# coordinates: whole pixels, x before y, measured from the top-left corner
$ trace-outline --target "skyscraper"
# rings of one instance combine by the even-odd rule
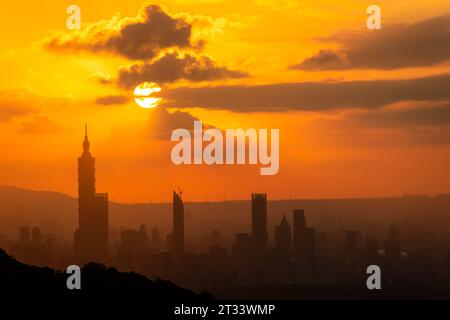
[[[175,254],[180,254],[184,253],[184,206],[182,198],[182,193],[177,194],[174,190],[173,193],[173,235],[172,233],[173,241],[173,249]]]
[[[36,227],[33,227],[32,230],[32,244],[35,246],[40,245],[42,241],[41,231],[40,228]]]
[[[30,228],[26,226],[22,226],[19,230],[19,243],[24,246],[27,245],[29,245],[31,241]]]
[[[160,248],[160,235],[158,230],[157,227],[153,227],[151,233],[151,237],[152,249],[155,250],[159,250]]]
[[[100,194],[96,193],[95,186],[95,159],[91,154],[89,149],[90,145],[87,134],[87,126],[86,124],[83,146],[83,153],[78,159],[78,191],[79,217],[78,221],[79,225],[74,235],[74,246],[76,259],[81,262],[98,261],[102,262],[107,260],[108,254],[108,193]]]
[[[388,262],[393,262],[397,261],[400,257],[401,253],[400,234],[399,226],[394,224],[389,227],[388,240],[386,241],[386,245],[385,249],[386,253],[386,258],[390,261]]]
[[[305,253],[306,261],[311,263],[314,259],[315,253],[315,229],[313,228],[306,228],[305,231]]]
[[[267,221],[267,194],[252,194],[252,232],[253,244],[255,252],[256,257],[259,258],[263,256],[267,249],[268,242]]]
[[[288,259],[291,255],[291,248],[292,244],[291,235],[291,228],[287,220],[285,214],[280,224],[280,225],[276,226],[275,229],[275,247],[276,249],[281,255],[284,259]]]
[[[293,214],[293,236],[294,258],[297,261],[304,261],[306,257],[306,222],[303,209],[294,209]]]

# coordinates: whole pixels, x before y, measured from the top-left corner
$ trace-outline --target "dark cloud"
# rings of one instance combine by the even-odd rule
[[[88,82],[94,82],[104,85],[114,84],[114,81],[110,75],[102,73],[103,72],[97,72],[90,74],[88,78],[87,79]]]
[[[27,114],[33,111],[33,109],[32,108],[25,105],[19,105],[3,104],[1,100],[0,101],[0,121],[7,121],[16,116]]]
[[[212,109],[222,109],[240,112],[271,111],[301,110],[306,111],[316,111],[343,108],[378,108],[390,104],[402,101],[429,101],[450,100],[450,73],[441,75],[412,79],[335,82],[319,82],[289,83],[247,86],[241,85],[191,88],[186,87],[164,90],[160,94],[165,100],[165,105],[181,108],[200,107]]]
[[[450,102],[446,102],[444,103],[440,103],[428,105],[411,106],[402,108],[388,109],[374,110],[365,112],[351,113],[346,117],[346,120],[356,123],[365,127],[410,127],[415,126],[420,127],[424,127],[428,126],[433,127],[450,126]]]
[[[194,82],[248,76],[243,72],[231,70],[224,66],[219,66],[211,58],[198,54],[207,42],[203,39],[193,40],[192,32],[193,24],[205,18],[190,17],[186,15],[171,16],[158,5],[150,5],[143,8],[138,17],[120,19],[116,17],[107,21],[101,21],[87,26],[80,31],[57,34],[45,41],[44,45],[49,51],[64,52],[71,52],[86,51],[94,53],[104,52],[126,57],[132,60],[142,60],[120,70],[117,79],[98,73],[91,75],[88,80],[93,79],[102,84],[110,84],[116,82],[123,88],[131,88],[142,82],[147,81],[162,83],[174,82],[182,79]],[[205,28],[205,21],[200,24]]]
[[[419,131],[414,131],[410,132],[410,143],[429,146],[432,145],[438,146],[445,145],[450,145],[450,128],[429,128]]]
[[[46,117],[36,117],[31,121],[23,122],[21,127],[19,131],[20,133],[31,134],[53,134],[62,132],[65,128],[51,119]]]
[[[76,52],[80,51],[99,52],[105,52],[119,55],[134,60],[150,59],[155,57],[161,50],[169,48],[194,48],[198,45],[191,42],[191,37],[192,25],[186,19],[179,17],[172,17],[158,5],[150,5],[143,8],[138,17],[119,19],[116,17],[109,21],[101,21],[97,23],[89,25],[78,32],[64,33],[60,33],[48,39],[44,45],[48,50],[60,52]]]
[[[149,138],[155,139],[166,140],[170,140],[172,131],[176,129],[183,128],[192,131],[193,129],[194,121],[198,121],[201,120],[194,116],[189,113],[180,111],[174,111],[170,112],[165,108],[159,107],[151,110],[149,117],[149,128],[150,134]],[[211,126],[203,123],[203,128],[210,128]]]
[[[295,69],[312,71],[329,70],[341,70],[346,69],[350,67],[350,63],[346,53],[335,50],[325,49],[320,51],[311,57],[307,58],[300,63],[296,65],[290,66],[290,69]]]
[[[340,50],[322,50],[291,68],[311,71],[324,70],[336,70],[354,68],[363,68],[388,70],[398,68],[427,66],[443,62],[450,59],[450,15],[436,17],[406,25],[384,25],[383,29],[361,32],[350,32],[337,34],[324,40],[340,44]]]
[[[225,67],[219,66],[208,57],[189,54],[168,53],[160,58],[148,63],[134,64],[129,67],[120,69],[118,76],[118,83],[121,87],[128,88],[134,87],[140,83],[146,81],[151,82],[155,82],[160,84],[174,82],[178,80],[183,79],[195,82],[220,79],[244,77],[248,75],[239,71],[231,70]]]
[[[95,103],[99,105],[117,105],[129,103],[130,99],[128,96],[123,95],[107,95],[109,96],[104,96],[96,98]]]
[[[14,117],[28,114],[36,112],[36,109],[31,105],[34,103],[40,103],[43,99],[31,93],[27,92],[5,91],[0,91],[0,121],[7,121]]]

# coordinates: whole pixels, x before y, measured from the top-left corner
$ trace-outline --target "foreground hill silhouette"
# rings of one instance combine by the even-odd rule
[[[196,294],[189,290],[177,286],[171,282],[158,279],[151,280],[139,274],[128,272],[119,272],[114,268],[110,268],[100,264],[90,263],[82,267],[81,290],[69,290],[66,286],[66,280],[69,275],[62,271],[57,271],[50,268],[44,268],[27,265],[16,260],[0,248],[0,298],[11,300],[59,300],[63,301],[84,300],[141,301],[153,302],[158,301],[187,302],[211,301],[215,299],[208,293]]]

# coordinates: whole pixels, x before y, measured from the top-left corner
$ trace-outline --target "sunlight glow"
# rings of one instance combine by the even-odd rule
[[[152,82],[143,82],[136,87],[134,91],[135,102],[141,107],[146,109],[155,108],[158,104],[160,102],[161,98],[159,98],[151,97],[152,94],[156,92],[160,92],[161,88],[156,83]]]

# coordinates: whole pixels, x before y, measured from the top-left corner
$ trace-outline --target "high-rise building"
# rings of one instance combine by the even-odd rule
[[[304,209],[293,209],[293,243],[294,259],[297,261],[304,261],[306,257],[306,222],[304,213]]]
[[[311,262],[313,262],[315,255],[315,228],[306,228],[305,233],[305,245],[306,249],[305,252],[306,261]]]
[[[255,252],[256,258],[261,258],[267,250],[268,243],[267,220],[267,198],[266,194],[252,194],[252,235],[253,245]]]
[[[357,252],[357,246],[358,234],[356,230],[350,230],[346,232],[346,234],[344,246],[344,254],[347,256],[355,256]]]
[[[31,241],[30,228],[26,226],[22,226],[19,230],[19,242],[21,246],[29,245]]]
[[[175,254],[180,254],[184,253],[184,206],[182,198],[182,193],[177,194],[174,190],[173,193],[173,231],[172,235],[173,239],[173,250]]]
[[[78,228],[74,235],[74,246],[76,259],[81,262],[98,261],[103,262],[107,260],[108,254],[108,193],[101,194],[96,193],[95,184],[95,159],[90,152],[90,145],[87,134],[87,125],[83,145],[83,153],[78,159],[78,199],[79,211]]]
[[[33,227],[32,230],[32,244],[35,246],[40,245],[42,241],[41,231],[40,228],[36,227]]]
[[[138,230],[125,230],[121,232],[121,245],[119,250],[128,253],[134,253],[141,254],[148,249],[147,232],[146,226],[142,225]]]
[[[399,259],[401,254],[400,233],[399,226],[394,224],[389,227],[389,229],[388,238],[386,242],[386,246],[385,248],[386,254],[386,258],[391,262],[392,262]]]
[[[158,230],[157,227],[153,227],[151,233],[151,239],[152,249],[155,250],[159,250],[160,248],[160,235]]]
[[[145,225],[141,225],[141,227],[137,230],[125,230],[121,232],[121,241],[117,256],[117,261],[121,267],[133,270],[138,270],[141,265],[140,261],[141,262],[146,253],[148,249],[147,229]]]
[[[246,233],[236,233],[236,239],[235,243],[232,247],[232,260],[234,267],[238,270],[243,271],[247,269],[249,265],[251,259],[252,249],[252,238],[250,234]]]
[[[280,253],[283,258],[289,258],[291,255],[291,248],[292,244],[291,233],[291,228],[287,220],[285,214],[280,224],[280,225],[276,226],[275,229],[275,246],[276,250]]]

